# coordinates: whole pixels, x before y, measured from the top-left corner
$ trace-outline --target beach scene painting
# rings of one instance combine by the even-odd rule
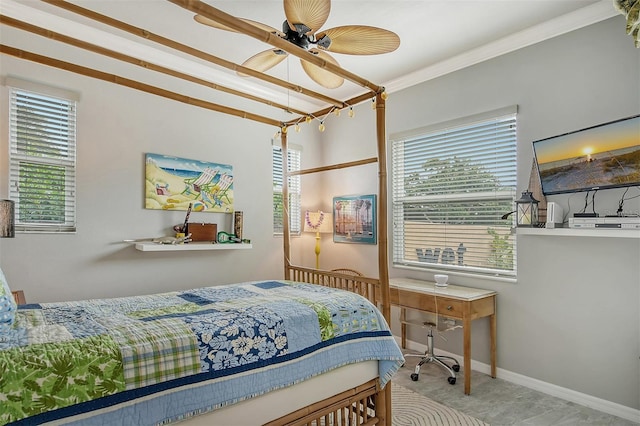
[[[233,213],[233,171],[232,166],[228,165],[157,154],[147,153],[145,160],[145,208],[160,210],[187,210],[192,205],[192,211],[201,212]]]

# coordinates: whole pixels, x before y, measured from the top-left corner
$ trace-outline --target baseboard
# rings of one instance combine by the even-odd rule
[[[634,422],[640,422],[640,411],[629,407],[569,389],[503,369],[497,367],[497,377],[501,379],[575,403]],[[471,359],[471,369],[488,375],[491,373],[490,365],[476,361]],[[407,340],[407,349],[423,352],[427,350],[426,345],[414,341]],[[439,354],[454,357],[462,366],[463,362],[462,356],[438,349]],[[395,337],[399,345],[400,343],[400,337]]]

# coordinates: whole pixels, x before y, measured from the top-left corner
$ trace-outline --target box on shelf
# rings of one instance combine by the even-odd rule
[[[191,240],[195,242],[200,241],[212,242],[216,242],[217,232],[217,224],[205,223],[187,223],[187,234],[191,234]]]

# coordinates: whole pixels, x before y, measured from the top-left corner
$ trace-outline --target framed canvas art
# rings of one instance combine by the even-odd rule
[[[201,212],[233,213],[233,173],[232,166],[228,165],[163,155],[147,153],[145,164],[145,208],[149,209],[170,210],[187,210],[191,203],[192,211]]]
[[[351,243],[376,244],[376,194],[369,195],[345,196],[333,197],[334,231],[334,242]]]

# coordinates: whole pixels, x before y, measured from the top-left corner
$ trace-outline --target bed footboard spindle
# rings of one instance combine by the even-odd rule
[[[381,402],[379,397],[380,391],[377,386],[377,378],[366,383],[311,405],[274,421],[265,424],[265,426],[365,426],[383,425],[382,417],[376,415],[377,403]],[[382,412],[386,412],[383,407]]]

